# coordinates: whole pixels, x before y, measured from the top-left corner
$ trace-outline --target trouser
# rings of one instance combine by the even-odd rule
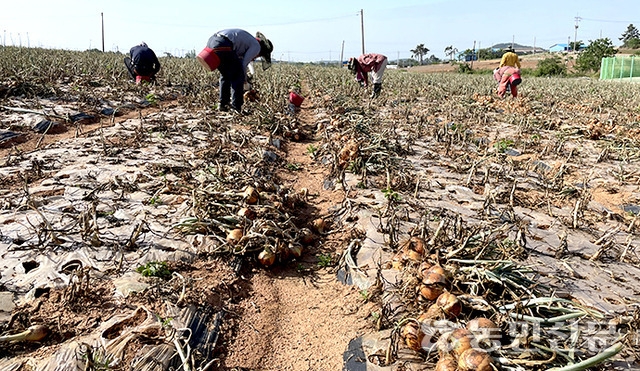
[[[371,71],[372,81],[375,84],[382,84],[383,80],[384,71],[385,71],[388,61],[386,57],[383,62],[380,65],[377,71]]]
[[[219,89],[219,97],[220,107],[225,107],[230,104],[233,109],[240,112],[244,101],[243,95],[244,91],[245,73],[243,66],[242,61],[233,50],[233,44],[225,37],[214,35],[209,40],[207,46],[212,49],[220,59],[220,63],[217,70],[220,72]]]
[[[498,96],[504,97],[507,91],[507,86],[508,88],[510,78],[514,73],[519,72],[519,69],[509,66],[504,66],[494,72],[494,77],[499,83],[497,91]],[[517,86],[510,86],[512,97],[517,97]]]
[[[143,76],[148,77],[153,79],[155,77],[154,75],[153,68],[141,65],[134,66],[132,61],[130,57],[124,57],[124,63],[127,69],[132,80],[136,80],[136,76]]]

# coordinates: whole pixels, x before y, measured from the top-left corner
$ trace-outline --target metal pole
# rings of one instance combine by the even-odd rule
[[[342,67],[344,59],[344,39],[342,42],[340,57],[340,67]]]
[[[104,19],[103,14],[101,11],[102,27],[102,52],[106,51],[105,50],[104,33]]]
[[[362,8],[360,13],[361,15],[361,29],[362,47],[362,54],[365,54],[365,48],[364,29],[364,21],[363,14],[363,10]]]

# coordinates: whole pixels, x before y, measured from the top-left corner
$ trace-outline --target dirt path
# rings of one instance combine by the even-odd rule
[[[258,271],[251,277],[252,295],[238,305],[242,315],[235,337],[229,345],[225,366],[253,370],[340,370],[343,366],[343,355],[350,340],[370,330],[372,326],[371,315],[376,309],[374,304],[366,301],[356,288],[338,283],[333,267],[342,246],[342,235],[330,232],[323,241],[310,248],[299,262],[295,262],[286,267]],[[311,102],[305,101],[298,115],[307,140],[300,142],[288,142],[285,149],[287,163],[296,165],[297,170],[291,170],[282,175],[286,185],[296,190],[308,189],[309,205],[302,213],[309,222],[318,217],[326,217],[330,207],[340,203],[343,197],[343,192],[323,189],[326,168],[313,162],[307,150],[309,145],[318,145],[314,138],[315,132]],[[332,258],[331,266],[324,268],[320,258]]]

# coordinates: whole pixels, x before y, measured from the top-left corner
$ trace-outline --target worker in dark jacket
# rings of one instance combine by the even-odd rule
[[[131,48],[129,53],[131,57],[125,57],[124,62],[132,79],[138,84],[144,81],[148,82],[154,80],[161,67],[158,59],[153,50],[149,48],[145,42],[142,43]]]
[[[258,32],[255,37],[245,30],[237,29],[226,29],[217,32],[209,38],[206,46],[197,56],[198,61],[208,70],[213,71],[217,69],[220,73],[219,88],[219,111],[227,111],[231,108],[240,114],[244,100],[243,94],[245,82],[248,82],[247,69],[254,59],[261,57],[263,70],[269,68],[271,64],[271,54],[273,50],[273,44],[262,33]]]

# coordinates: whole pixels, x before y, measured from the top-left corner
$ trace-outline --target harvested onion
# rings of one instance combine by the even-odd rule
[[[442,355],[436,364],[434,371],[456,371],[457,369],[457,360],[452,355],[446,354]]]
[[[228,233],[226,239],[228,243],[233,245],[234,244],[238,243],[243,236],[243,230],[241,229],[234,229],[229,232]]]
[[[314,235],[310,230],[306,228],[302,228],[300,231],[299,237],[299,241],[303,244],[308,246],[314,243],[316,237]]]
[[[438,298],[444,291],[446,287],[447,281],[446,272],[440,265],[435,265],[425,270],[421,270],[422,278],[422,283],[420,286],[420,292],[423,297],[429,300],[434,300]]]
[[[484,350],[475,348],[471,348],[466,350],[459,356],[458,361],[458,366],[460,371],[492,371],[492,359],[490,355]]]
[[[466,328],[473,333],[478,343],[483,345],[492,346],[494,341],[498,341],[501,337],[501,331],[499,327],[491,320],[483,317],[479,317],[471,320],[467,323]]]
[[[267,267],[272,265],[274,264],[276,259],[276,255],[274,254],[270,248],[265,248],[258,256],[258,260],[262,265]]]
[[[314,230],[321,234],[323,233],[326,227],[326,222],[321,218],[316,218],[318,219],[313,220],[312,225]]]
[[[254,210],[251,209],[246,207],[243,207],[238,211],[237,215],[243,217],[244,217],[250,220],[254,220],[256,218],[257,214]]]
[[[244,201],[248,204],[252,205],[257,203],[259,199],[259,194],[255,188],[251,186],[247,186],[243,192],[242,196],[243,196]]]
[[[437,298],[436,302],[429,307],[425,315],[428,318],[440,318],[444,317],[449,319],[456,318],[460,314],[462,309],[462,305],[458,298],[454,295],[448,292],[444,292]]]
[[[418,351],[422,350],[422,341],[425,335],[425,334],[421,329],[421,325],[414,321],[409,321],[403,326],[402,330],[401,335],[404,340],[407,347],[413,350]]]
[[[288,246],[289,253],[295,258],[300,258],[302,255],[304,250],[302,245],[298,244],[292,244],[291,242]]]
[[[437,342],[437,347],[441,355],[451,354],[457,358],[464,352],[472,347],[473,334],[468,330],[464,328],[459,328],[441,335]]]

